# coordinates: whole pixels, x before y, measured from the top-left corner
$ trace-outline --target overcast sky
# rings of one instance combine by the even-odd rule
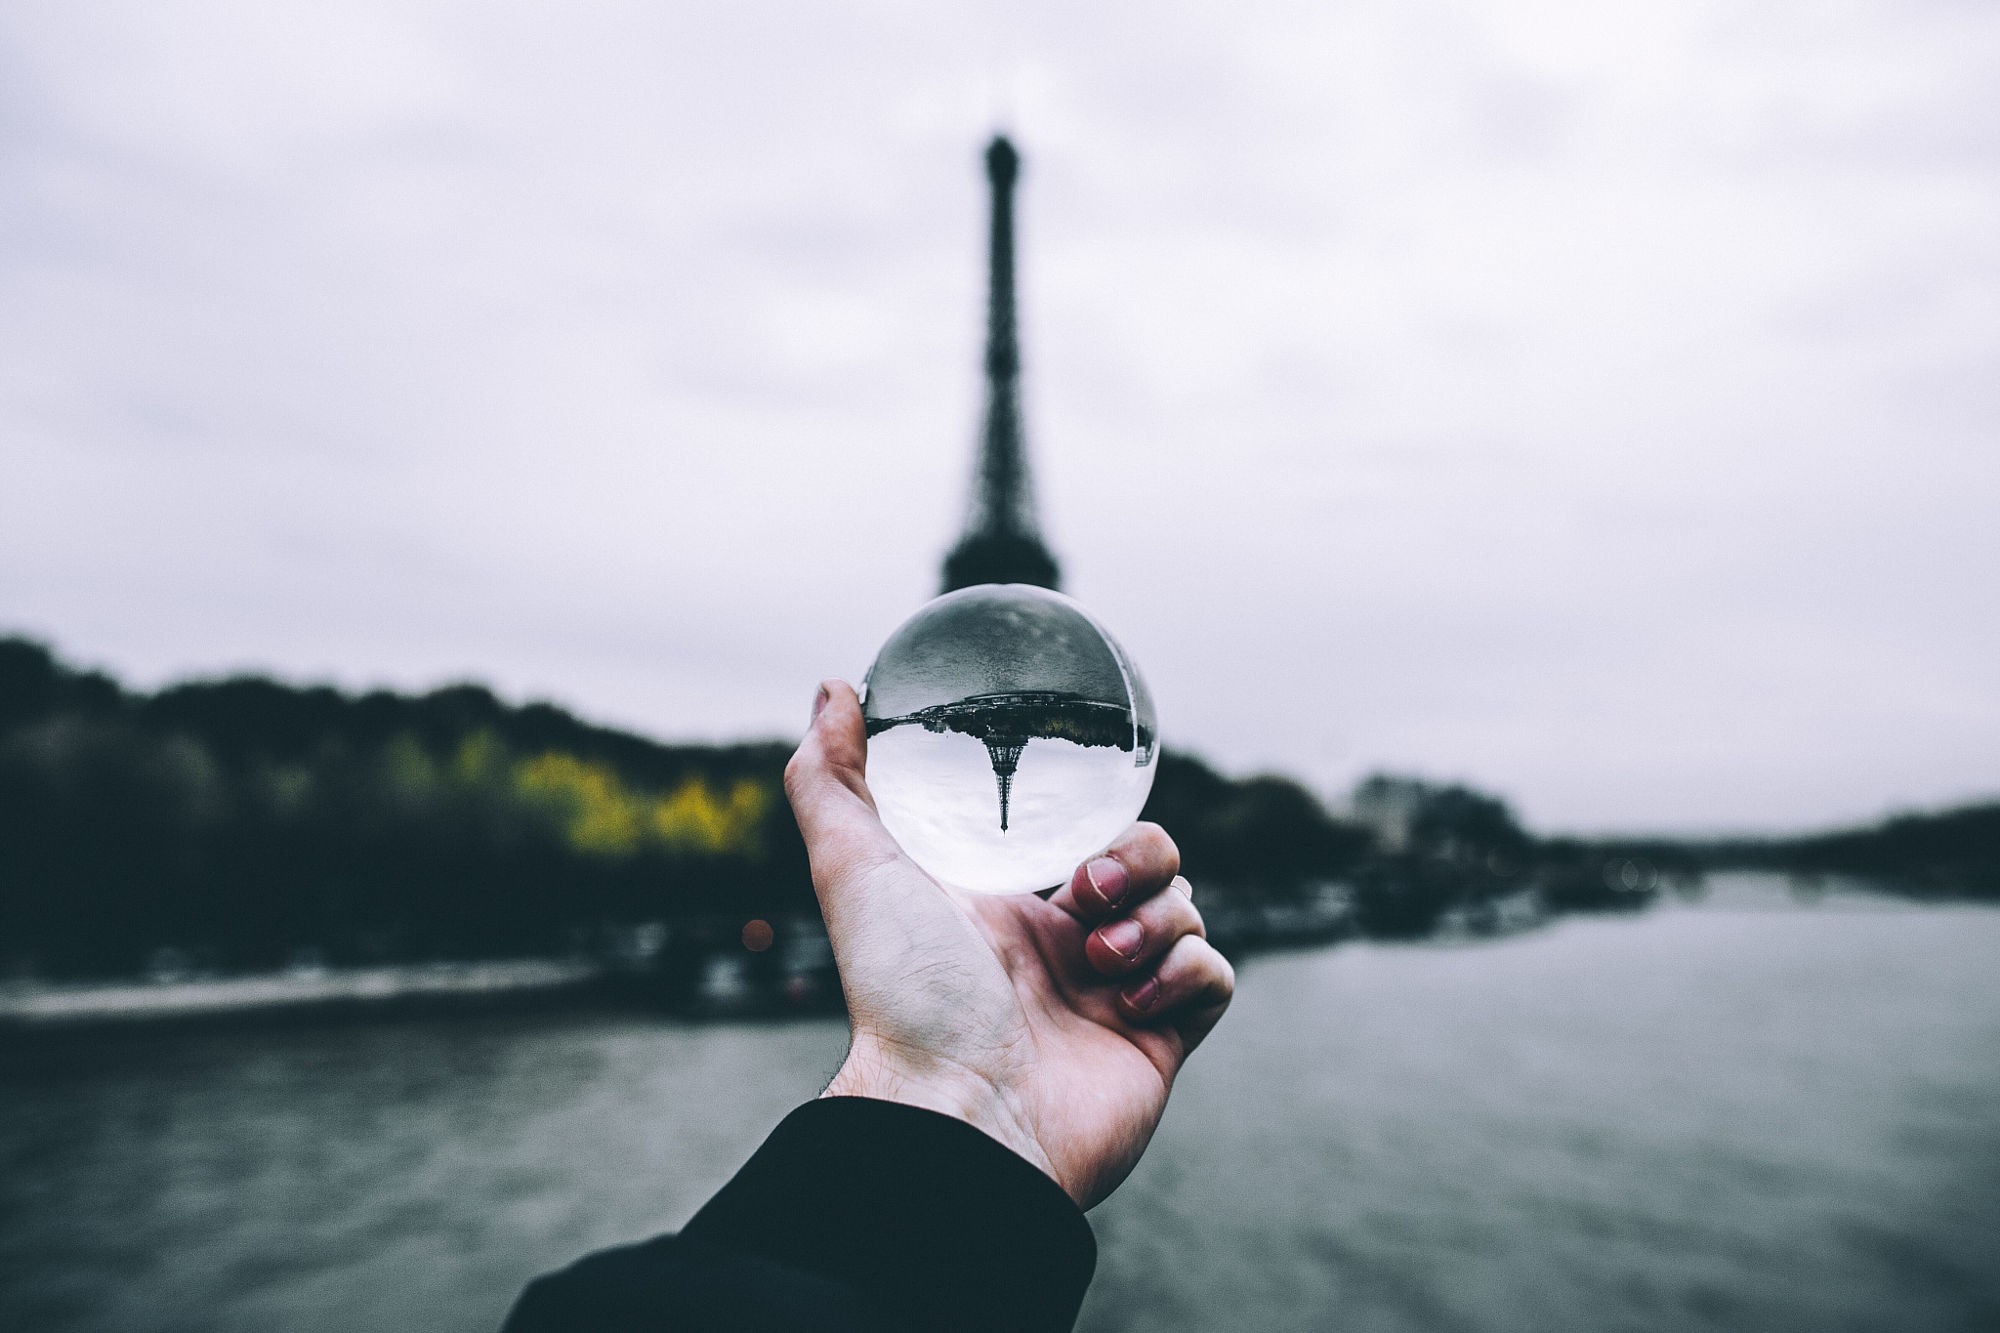
[[[928,595],[964,510],[979,403],[985,134],[1004,122],[1026,155],[1019,205],[1027,422],[1043,518],[1073,591],[1117,629],[1152,681],[1165,736],[1236,772],[1278,767],[1334,797],[1375,768],[1475,781],[1548,830],[1793,828],[2000,792],[2000,10],[1971,0],[1447,4],[1416,0],[1231,5],[278,2],[10,0],[0,12],[0,623],[142,684],[233,669],[410,688],[468,676],[670,739],[796,734],[820,674],[860,675],[886,632]]]

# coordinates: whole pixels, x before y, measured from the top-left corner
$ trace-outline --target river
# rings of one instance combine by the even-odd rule
[[[1852,893],[1797,907],[1774,883],[1736,876],[1699,905],[1670,904],[1638,917],[1574,920],[1498,942],[1441,946],[1350,945],[1250,961],[1235,1010],[1187,1070],[1153,1148],[1127,1187],[1093,1214],[1102,1259],[1080,1326],[1084,1330],[1964,1330],[2000,1328],[2000,910],[1906,906]],[[32,1330],[492,1330],[523,1281],[584,1251],[678,1225],[723,1181],[787,1108],[814,1093],[843,1050],[837,1021],[697,1026],[622,1015],[568,1013],[250,1026],[118,1027],[4,1039],[0,1062],[0,1328]]]

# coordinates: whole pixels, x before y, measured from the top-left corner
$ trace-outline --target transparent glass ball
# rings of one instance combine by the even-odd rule
[[[927,603],[890,635],[866,676],[861,690],[868,737],[867,779],[885,826],[915,861],[942,883],[976,893],[1030,892],[1065,883],[1077,865],[1105,847],[1139,815],[1156,774],[1157,731],[1151,698],[1129,656],[1093,616],[1068,597],[1028,584],[997,584],[963,588]]]

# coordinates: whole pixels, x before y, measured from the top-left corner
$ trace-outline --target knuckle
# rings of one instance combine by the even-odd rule
[[[1177,894],[1163,893],[1149,901],[1145,913],[1157,928],[1175,938],[1189,935],[1205,938],[1205,924],[1201,915],[1189,899]]]
[[[1158,864],[1169,867],[1169,874],[1179,866],[1179,850],[1170,835],[1158,824],[1150,821],[1139,821],[1133,825],[1121,842],[1149,864]]]

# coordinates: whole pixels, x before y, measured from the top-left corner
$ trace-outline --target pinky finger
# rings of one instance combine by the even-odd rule
[[[1185,1051],[1192,1051],[1217,1023],[1233,998],[1234,972],[1230,962],[1204,938],[1188,934],[1176,941],[1149,974],[1129,984],[1119,995],[1119,1006],[1129,1020],[1146,1025],[1169,1023],[1181,1033]]]

